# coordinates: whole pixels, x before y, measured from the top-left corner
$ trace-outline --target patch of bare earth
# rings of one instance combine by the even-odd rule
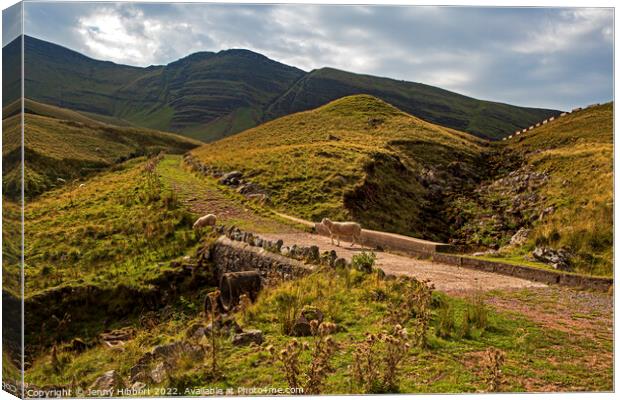
[[[500,310],[516,311],[542,326],[565,332],[573,335],[582,336],[592,339],[611,340],[613,336],[613,298],[611,294],[587,291],[583,291],[557,286],[550,286],[542,288],[531,288],[526,291],[505,290],[500,293],[487,294],[486,303]]]

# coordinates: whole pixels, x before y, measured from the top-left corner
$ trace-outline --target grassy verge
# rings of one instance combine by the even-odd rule
[[[611,390],[613,379],[611,356],[613,348],[611,337],[599,339],[547,328],[517,312],[497,311],[484,304],[482,297],[460,298],[434,293],[429,304],[430,320],[425,336],[426,345],[414,344],[418,324],[423,315],[421,309],[404,323],[412,345],[397,367],[397,385],[387,391],[402,393],[445,393],[489,391],[489,365],[485,360],[488,349],[498,349],[505,357],[496,391],[546,391]],[[270,345],[279,353],[293,339],[282,332],[291,308],[298,310],[307,305],[317,306],[325,315],[325,320],[336,324],[337,328],[332,336],[338,350],[329,360],[329,370],[320,389],[322,393],[364,393],[370,390],[357,382],[351,369],[356,355],[368,332],[378,334],[389,327],[385,322],[403,300],[404,287],[402,281],[385,281],[372,274],[364,274],[355,270],[333,270],[316,273],[300,280],[288,282],[263,290],[256,303],[233,316],[245,329],[256,328],[262,330],[266,341],[260,346],[233,346],[226,336],[217,338],[217,374],[212,373],[209,343],[205,338],[196,340],[206,348],[204,359],[192,361],[182,357],[175,360],[176,367],[161,384],[147,383],[152,395],[159,388],[170,387],[178,394],[187,394],[186,390],[249,387],[288,388],[282,361],[274,361],[270,353]],[[27,373],[27,380],[35,385],[76,386],[86,387],[99,375],[113,368],[124,377],[145,351],[156,345],[186,338],[189,326],[207,323],[199,310],[199,299],[185,299],[154,328],[144,329],[134,322],[139,334],[119,351],[112,351],[100,345],[80,353],[62,349],[56,356],[62,362],[54,369],[50,354],[42,354]],[[310,348],[300,354],[298,365],[304,372],[313,358],[311,354],[316,338],[300,339],[310,343]],[[384,347],[376,347],[377,365],[383,367]],[[379,385],[369,392],[383,391]],[[302,373],[301,384],[306,384]]]

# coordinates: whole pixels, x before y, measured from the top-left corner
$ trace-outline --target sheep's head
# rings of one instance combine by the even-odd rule
[[[328,227],[332,225],[332,221],[331,220],[327,218],[323,218],[321,222],[324,226],[328,226]]]

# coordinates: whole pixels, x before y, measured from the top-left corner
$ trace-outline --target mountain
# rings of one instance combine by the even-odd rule
[[[267,119],[271,119],[292,113],[315,108],[341,97],[357,94],[370,94],[387,102],[410,114],[430,122],[471,133],[477,136],[492,139],[498,139],[518,129],[559,113],[558,111],[551,110],[519,107],[500,103],[479,100],[428,85],[366,75],[361,75],[329,68],[322,68],[308,73],[268,107],[265,114]]]
[[[222,172],[238,170],[244,173],[244,178],[259,186],[269,194],[271,202],[275,208],[292,215],[316,221],[326,216],[339,220],[352,219],[360,222],[364,227],[438,240],[448,240],[449,228],[440,212],[453,192],[463,191],[474,183],[485,168],[484,150],[488,143],[471,135],[427,122],[406,113],[375,97],[367,95],[354,95],[337,100],[316,109],[279,118],[225,139],[205,145],[190,152],[201,162]],[[439,187],[433,182],[445,176],[446,180],[444,187]],[[450,171],[458,171],[458,176],[454,176]]]
[[[95,60],[61,46],[26,36],[25,40],[26,98],[83,112],[95,119],[113,118],[126,124],[177,132],[206,141],[212,141],[255,126],[266,121],[295,112],[316,108],[340,97],[356,94],[369,94],[382,99],[419,118],[486,138],[500,138],[534,122],[559,113],[553,110],[532,109],[478,100],[427,85],[352,73],[325,68],[306,73],[299,69],[279,63],[254,52],[238,49],[216,52],[198,52],[164,66],[135,67]],[[6,52],[20,50],[14,42],[4,47]],[[5,94],[5,99],[15,94],[13,89]]]
[[[92,59],[73,51],[57,45],[26,36],[25,43],[26,97],[46,103],[105,116],[113,116],[143,127],[180,132],[193,137],[211,140],[255,125],[262,119],[262,108],[305,73],[297,68],[287,66],[247,50],[227,50],[216,53],[208,52],[196,53],[167,65],[142,68],[121,65]]]
[[[175,134],[141,128],[116,126],[97,121],[74,111],[35,102],[26,98],[24,120],[24,139],[26,166],[24,177],[24,189],[26,196],[31,197],[70,180],[84,177],[129,158],[165,151],[169,153],[183,153],[201,144],[199,141]],[[19,166],[21,158],[20,102],[8,106],[3,109],[3,182],[4,196],[15,197],[19,196],[21,174]]]

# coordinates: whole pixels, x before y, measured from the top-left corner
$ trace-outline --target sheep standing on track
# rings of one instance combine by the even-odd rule
[[[321,223],[329,229],[330,235],[331,243],[334,244],[334,235],[337,239],[337,246],[340,246],[340,236],[348,237],[352,238],[352,247],[356,242],[361,245],[360,241],[361,233],[361,227],[358,223],[352,222],[334,222],[328,219],[329,218],[324,218]]]
[[[216,224],[216,216],[213,214],[207,214],[197,219],[193,225],[194,230],[202,228],[208,226],[215,226]]]

